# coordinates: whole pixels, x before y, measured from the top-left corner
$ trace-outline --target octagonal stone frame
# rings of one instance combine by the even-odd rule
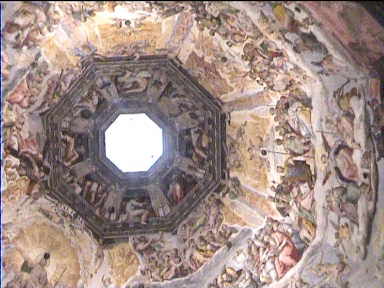
[[[99,170],[105,175],[109,175],[116,182],[128,183],[132,189],[136,189],[150,182],[168,172],[175,155],[174,151],[177,149],[177,139],[176,130],[163,114],[157,109],[156,105],[148,103],[144,103],[137,101],[124,100],[112,103],[95,119],[95,126],[100,128],[95,129],[93,133],[93,137],[98,140],[90,142],[90,151],[97,151],[97,153],[90,153],[91,158],[94,160]],[[144,113],[163,130],[163,153],[160,157],[147,171],[129,172],[123,172],[106,156],[105,149],[105,132],[111,124],[120,114],[136,114]]]
[[[50,142],[47,146],[47,159],[51,166],[48,182],[49,190],[48,196],[72,207],[84,221],[86,226],[96,239],[103,243],[111,243],[122,240],[126,240],[131,235],[136,234],[175,231],[178,226],[199,203],[210,193],[214,193],[222,190],[224,186],[223,181],[228,174],[224,150],[226,138],[226,114],[222,112],[220,100],[214,97],[195,80],[182,67],[177,58],[172,59],[165,55],[158,55],[154,56],[142,56],[138,59],[124,56],[112,57],[92,57],[83,62],[81,74],[69,87],[66,92],[52,108],[42,114],[45,131]],[[211,179],[203,179],[197,188],[199,193],[188,193],[180,204],[167,215],[163,217],[151,218],[147,224],[135,223],[116,223],[107,221],[95,214],[93,206],[75,193],[63,179],[64,169],[60,162],[63,153],[61,145],[61,122],[65,117],[87,92],[94,83],[96,78],[100,75],[112,75],[128,67],[153,67],[157,69],[167,69],[167,74],[172,76],[172,83],[183,87],[187,94],[192,94],[195,100],[204,103],[205,107],[212,112],[212,116],[214,129],[213,142],[214,155],[212,159],[214,171]],[[112,112],[115,116],[123,112],[131,112],[128,107],[122,108],[123,104],[135,107],[135,113],[145,113],[166,131],[166,139],[171,139],[164,147],[171,143],[178,149],[178,140],[174,133],[175,128],[167,121],[167,117],[149,103],[143,106],[152,107],[147,109],[140,107],[140,101],[133,101],[129,102],[128,98],[136,99],[147,96],[140,93],[132,93],[129,98],[122,94],[123,99],[102,104],[102,114],[106,115]],[[140,187],[149,181],[136,181],[131,177],[119,174],[100,158],[103,141],[100,133],[102,129],[95,129],[88,135],[89,157],[99,169],[96,173],[111,184],[116,181]],[[149,172],[150,176],[158,179],[170,172],[174,168],[171,164],[168,170],[155,169],[172,158],[172,151],[165,147],[165,155]],[[96,128],[103,117],[94,118]],[[111,121],[114,116],[108,116],[105,120]],[[107,129],[104,124],[103,129]]]

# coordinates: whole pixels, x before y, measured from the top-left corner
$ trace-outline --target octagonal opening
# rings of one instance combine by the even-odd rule
[[[143,112],[138,114],[120,114],[105,131],[105,147],[106,157],[113,163],[123,172],[138,172],[147,171],[161,156],[163,152],[163,130]]]

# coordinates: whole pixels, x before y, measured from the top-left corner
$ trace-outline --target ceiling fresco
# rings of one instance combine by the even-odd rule
[[[384,29],[362,6],[354,2],[297,2],[293,1],[205,2],[190,1],[92,2],[19,1],[1,2],[2,158],[2,287],[107,288],[188,287],[215,288],[383,287],[384,283],[384,122],[383,83]],[[123,172],[106,155],[106,132],[122,114],[144,113],[162,132],[163,153],[147,171]]]
[[[42,115],[47,140],[43,150],[43,162],[48,162],[46,168],[49,172],[47,181],[36,176],[35,181],[48,186],[48,195],[72,207],[83,220],[94,236],[102,243],[125,239],[134,234],[174,231],[179,224],[208,193],[220,190],[227,171],[223,149],[226,145],[225,116],[218,101],[197,83],[177,64],[166,56],[150,55],[136,60],[131,57],[110,57],[96,58],[86,64],[80,77],[70,85],[70,89],[62,96],[56,105]],[[147,132],[140,124],[156,130],[148,132],[160,139],[161,151],[150,165],[144,166],[147,157],[151,155],[153,146],[157,144],[154,140],[142,138]],[[126,159],[128,164],[138,160],[143,169],[136,170],[124,168],[115,161],[125,157],[125,153],[148,153],[140,158]],[[131,124],[116,132],[114,127],[124,119],[139,119],[140,123],[135,128]],[[118,143],[123,144],[113,159],[110,154],[109,146]],[[131,144],[139,140],[136,150],[127,152]],[[106,139],[114,134],[121,133],[112,143]],[[133,129],[139,130],[135,133],[128,132]],[[142,87],[134,84],[141,83]],[[121,139],[125,135],[127,139]]]

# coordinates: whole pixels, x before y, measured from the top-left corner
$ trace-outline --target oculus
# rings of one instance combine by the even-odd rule
[[[145,114],[141,113],[136,114],[120,114],[116,120],[109,126],[105,132],[105,147],[106,157],[123,172],[131,172],[146,171],[156,162],[163,152],[163,144],[162,129]]]

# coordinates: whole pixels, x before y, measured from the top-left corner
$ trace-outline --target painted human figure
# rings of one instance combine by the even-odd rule
[[[226,288],[233,287],[236,281],[239,279],[240,274],[239,272],[241,271],[235,271],[234,269],[230,267],[226,267],[222,273],[223,274],[220,274],[217,280],[217,283],[220,288]]]
[[[297,102],[292,103],[288,109],[287,112],[287,120],[288,124],[292,127],[295,133],[309,140],[312,134],[311,125],[306,118],[301,112],[308,111],[308,109],[303,106],[301,102],[295,101]]]
[[[170,205],[169,200],[163,192],[161,188],[160,187],[159,183],[154,183],[152,184],[147,186],[147,190],[149,197],[151,205],[152,210],[154,211],[155,215],[159,217],[163,217],[169,214],[170,212]]]
[[[248,269],[250,269],[253,273],[254,274],[258,274],[261,272],[260,269],[261,260],[260,257],[260,251],[261,247],[256,244],[252,239],[248,239],[247,254],[248,255],[247,262]]]
[[[271,190],[275,193],[274,197],[271,197],[275,204],[276,208],[283,217],[287,217],[288,216],[291,209],[290,204],[292,198],[290,193],[292,188],[291,185],[288,185],[284,183],[284,185],[279,183],[276,187],[274,186],[271,187]]]
[[[274,262],[278,278],[282,278],[288,271],[290,269],[299,261],[300,257],[299,252],[288,235],[273,228],[269,237],[270,244],[271,244],[273,249],[276,249],[277,254]]]
[[[182,113],[182,114],[178,116],[176,122],[175,121],[176,128],[178,131],[191,128],[194,128],[204,121],[204,116],[202,112],[198,112],[194,111],[194,112],[189,111],[189,112]]]
[[[144,91],[146,89],[151,78],[152,77],[150,72],[148,71],[137,71],[131,72],[126,70],[123,74],[118,76],[116,80],[116,85],[120,93],[136,93]]]
[[[336,149],[335,153],[336,175],[343,181],[347,183],[353,182],[358,183],[361,181],[359,173],[359,169],[356,164],[353,160],[353,149],[352,149],[345,145],[341,145]]]
[[[203,255],[206,257],[212,257],[216,251],[221,247],[219,246],[217,246],[207,241],[205,237],[201,235],[199,237],[198,236],[196,241],[197,247],[198,252]]]
[[[126,207],[126,210],[128,214],[130,221],[134,221],[136,217],[139,217],[142,224],[146,224],[149,216],[150,215],[150,211],[147,207],[147,203],[143,198],[138,201],[134,199],[130,199]]]
[[[185,194],[185,192],[179,180],[179,179],[178,175],[173,175],[170,185],[169,184],[168,197],[176,204],[177,204],[184,198]]]
[[[202,178],[204,177],[206,173],[207,172],[200,168],[199,168],[197,163],[191,159],[180,155],[177,155],[175,160],[175,164],[178,165],[181,170],[186,173],[196,177],[198,178]]]
[[[103,99],[104,99],[108,101],[112,101],[112,100],[117,98],[118,96],[118,94],[117,90],[110,77],[105,76],[101,76],[96,79],[96,86],[97,90],[94,92],[100,93]]]
[[[178,249],[175,248],[170,252],[165,255],[167,264],[165,268],[161,273],[162,279],[167,280],[174,279],[172,278],[176,277],[182,273],[182,269],[184,264],[178,252]]]
[[[52,287],[48,281],[47,273],[46,268],[49,264],[50,254],[45,252],[43,256],[38,263],[34,264],[29,263],[25,260],[21,268],[21,272],[17,274],[15,278],[10,281],[5,287],[8,288],[21,288],[19,287],[28,288],[48,288]]]
[[[76,195],[77,195],[81,196],[83,191],[83,189],[81,185],[82,181],[81,179],[76,179],[73,177],[71,177],[71,179],[69,183],[70,187],[72,188]]]
[[[144,260],[147,262],[151,257],[156,255],[156,250],[154,246],[154,244],[158,243],[158,242],[162,241],[163,234],[161,233],[160,237],[157,239],[151,238],[153,239],[149,239],[145,236],[141,236],[132,239],[132,246],[139,254],[143,256]]]
[[[280,173],[284,173],[284,176],[281,177],[283,182],[284,183],[291,184],[308,183],[310,189],[313,189],[313,182],[312,175],[310,167],[305,161],[301,160],[297,160],[289,161],[292,159],[288,158],[285,162],[284,167],[278,166],[276,170]]]
[[[68,167],[72,166],[77,160],[80,156],[78,152],[76,151],[75,146],[75,138],[68,135],[63,135],[63,141],[64,139],[66,143],[64,155],[64,162],[63,162],[67,168]]]
[[[43,257],[42,258],[37,265],[34,266],[31,272],[31,281],[32,287],[48,287],[50,286],[48,282],[46,267],[49,265],[50,255],[49,253],[44,253]]]
[[[78,178],[84,177],[96,171],[96,167],[95,167],[90,159],[85,159],[87,160],[82,161],[71,166],[70,170],[70,174]]]
[[[89,199],[90,199],[90,202],[94,202],[97,191],[101,189],[102,187],[103,186],[99,183],[95,181],[87,180],[89,179],[84,179],[83,193],[82,194],[84,198]]]
[[[207,142],[209,141],[207,135],[206,131],[205,131],[199,127],[196,127],[191,129],[191,138],[194,150],[197,155],[204,160],[208,158],[207,152],[209,143]]]
[[[118,208],[121,202],[121,194],[122,192],[120,187],[117,187],[117,185],[113,185],[111,190],[108,192],[108,196],[106,200],[104,205],[106,217],[111,220],[114,221],[118,218]]]
[[[291,134],[287,134],[283,136],[283,139],[276,139],[276,144],[278,145],[282,145],[287,152],[295,156],[298,156],[303,155],[309,151],[311,147],[310,146],[311,143],[305,138],[298,135]]]
[[[86,109],[79,110],[81,111],[76,112],[72,120],[68,123],[68,127],[70,131],[74,134],[87,134],[91,131],[93,123],[92,119],[92,113],[90,110]]]
[[[195,271],[199,269],[209,258],[200,253],[197,247],[196,241],[193,238],[188,241],[188,248],[185,250],[183,260],[184,258],[186,266],[191,268],[192,271]]]
[[[108,196],[108,192],[105,191],[101,189],[99,189],[95,194],[94,200],[92,203],[94,206],[96,210],[95,211],[97,215],[102,216],[104,212],[104,206],[106,199]]]
[[[259,276],[260,282],[265,283],[270,283],[278,280],[278,278],[275,265],[272,257],[265,257],[261,265],[261,272]]]
[[[158,102],[159,98],[162,94],[164,89],[165,89],[167,82],[167,76],[165,72],[161,70],[155,70],[152,75],[152,79],[151,79],[147,89],[147,95],[149,98],[149,102]]]

